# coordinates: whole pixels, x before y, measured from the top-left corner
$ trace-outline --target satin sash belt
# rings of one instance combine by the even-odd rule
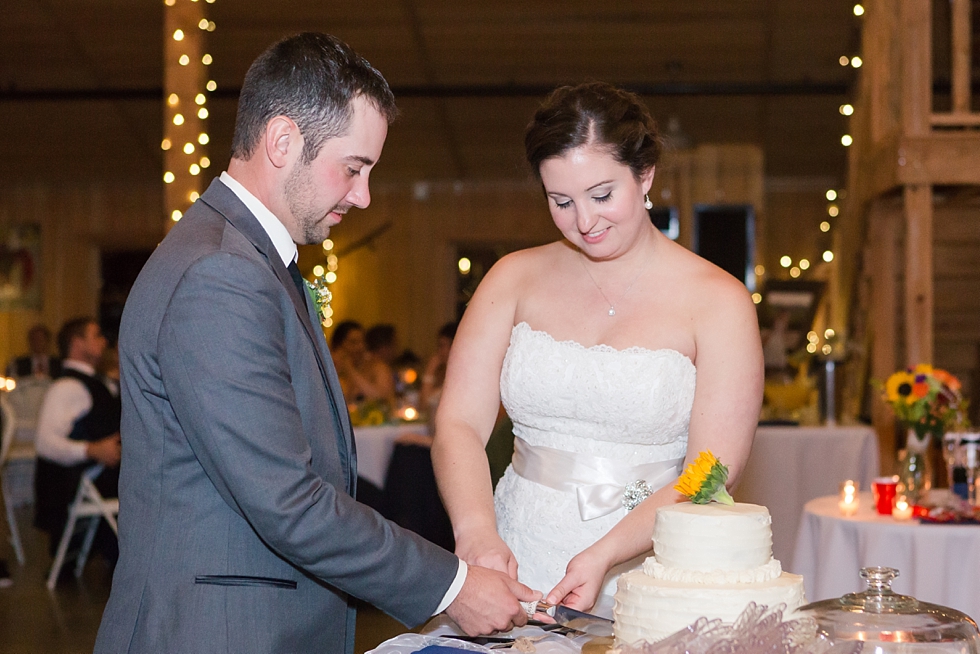
[[[612,513],[623,506],[624,494],[627,485],[640,480],[645,481],[653,492],[658,490],[681,474],[684,457],[639,465],[630,465],[624,461],[565,451],[542,446],[533,446],[518,436],[515,440],[515,452],[512,465],[516,473],[526,479],[560,491],[575,492],[582,521],[587,521]]]

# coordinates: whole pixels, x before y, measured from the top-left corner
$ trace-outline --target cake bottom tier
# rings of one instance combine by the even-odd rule
[[[700,617],[719,618],[724,622],[731,623],[739,616],[750,602],[771,607],[781,603],[786,604],[787,614],[805,604],[803,577],[783,572],[779,578],[764,582],[743,584],[703,585],[655,579],[638,570],[620,576],[615,597],[614,632],[618,643],[629,645],[642,641],[655,642],[691,624]]]

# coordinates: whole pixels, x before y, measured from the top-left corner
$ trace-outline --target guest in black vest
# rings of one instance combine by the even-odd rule
[[[58,333],[58,344],[63,360],[61,376],[52,383],[44,398],[37,425],[36,447],[38,456],[35,480],[35,526],[49,533],[49,548],[53,556],[66,524],[68,508],[75,497],[82,472],[98,462],[106,467],[96,480],[96,486],[104,497],[118,497],[118,467],[120,459],[120,401],[97,375],[96,368],[106,348],[106,342],[97,323],[92,318],[84,317],[68,321]],[[110,533],[97,537],[96,544],[113,564],[117,551],[115,538]]]

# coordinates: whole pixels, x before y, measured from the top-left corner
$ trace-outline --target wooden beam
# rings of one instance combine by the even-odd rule
[[[910,137],[901,140],[896,154],[898,163],[897,178],[901,184],[925,184],[946,185],[957,184],[980,185],[980,133],[972,132],[941,132],[922,137]]]
[[[980,114],[961,111],[957,111],[950,113],[936,113],[931,115],[930,122],[932,126],[949,127],[971,127],[980,126]],[[966,101],[969,102],[969,96]]]
[[[871,200],[895,189],[901,185],[899,178],[899,152],[901,141],[897,134],[893,134],[879,144],[863,149],[864,155],[857,160],[850,160],[851,169],[855,172],[855,181],[854,188],[856,192],[860,193],[863,200]]]
[[[905,304],[904,308],[906,332],[906,364],[911,365],[919,363],[932,363],[933,355],[933,221],[932,188],[929,184],[908,185],[904,189],[904,205],[906,232],[905,247]]]
[[[971,80],[971,0],[951,0],[951,17],[952,27],[951,31],[952,85],[952,104],[954,113],[968,113],[971,108],[970,88]]]
[[[903,134],[910,136],[920,136],[928,133],[932,99],[931,50],[931,3],[923,0],[901,0],[900,5],[901,40],[902,78],[901,101]]]
[[[864,156],[850,162],[855,173],[854,188],[859,193],[862,200],[871,200],[904,185],[917,184],[950,185],[980,185],[980,132],[933,132],[920,137],[892,138],[886,140],[879,145],[864,149]]]

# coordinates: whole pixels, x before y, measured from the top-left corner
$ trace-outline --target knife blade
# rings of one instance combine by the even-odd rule
[[[538,605],[539,610],[545,607],[545,613],[554,618],[559,624],[566,624],[572,620],[579,619],[612,625],[614,621],[610,619],[574,609],[564,605],[548,605],[540,601]],[[547,605],[542,608],[542,604]]]
[[[584,612],[560,604],[554,605],[539,600],[535,606],[535,612],[543,613],[553,618],[557,623],[597,636],[612,636],[613,620]]]

